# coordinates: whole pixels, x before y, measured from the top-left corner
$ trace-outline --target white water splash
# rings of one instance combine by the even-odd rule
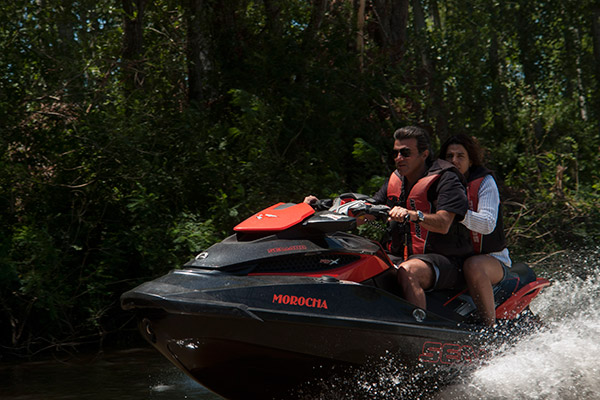
[[[561,400],[585,400],[600,399],[600,278],[600,249],[579,251],[576,255],[567,255],[558,263],[537,269],[538,275],[552,280],[552,286],[544,289],[533,301],[531,308],[544,324],[543,328],[529,333],[491,352],[482,365],[467,365],[456,373],[443,376],[422,368],[409,369],[391,355],[383,359],[377,368],[358,372],[353,380],[330,380],[322,382],[323,390],[320,394],[299,398],[326,400],[353,399],[377,400],[381,399],[408,400],[478,400],[482,399],[505,400],[526,399]]]
[[[587,257],[565,259],[560,271],[551,278],[553,286],[544,290],[534,301],[531,308],[545,324],[544,328],[520,340],[509,348],[504,349],[460,383],[439,393],[438,400],[451,399],[538,399],[559,400],[600,398],[600,318],[598,307],[600,303],[600,258],[597,250],[585,253]]]

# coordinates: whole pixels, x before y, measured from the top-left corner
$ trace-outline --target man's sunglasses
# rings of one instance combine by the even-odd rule
[[[392,151],[392,155],[394,159],[397,158],[399,154],[404,158],[406,158],[410,157],[412,153],[410,148],[406,147],[399,149],[395,149]]]

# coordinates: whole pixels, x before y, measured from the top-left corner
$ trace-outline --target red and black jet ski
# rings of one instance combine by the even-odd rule
[[[278,203],[256,214],[234,227],[235,234],[203,251],[182,267],[121,295],[122,308],[137,312],[141,334],[170,361],[204,386],[226,398],[266,398],[282,396],[290,389],[316,376],[323,376],[348,366],[364,365],[388,354],[408,365],[418,364],[436,366],[468,362],[478,357],[483,331],[473,318],[475,306],[465,290],[432,292],[427,294],[427,310],[418,308],[403,299],[396,281],[396,268],[380,244],[347,232],[356,227],[356,218],[338,212],[326,211],[316,212],[308,203],[290,204]],[[498,319],[518,319],[542,288],[550,284],[546,279],[537,278],[531,269],[522,264],[513,266],[510,277],[495,289]],[[352,206],[355,212],[387,216],[386,206],[370,205],[362,199]]]

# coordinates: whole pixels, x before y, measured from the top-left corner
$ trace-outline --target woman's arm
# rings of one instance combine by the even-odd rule
[[[485,235],[492,233],[496,227],[498,212],[500,205],[499,191],[494,179],[491,175],[487,175],[483,180],[479,189],[479,197],[477,211],[469,210],[461,223],[471,230]]]

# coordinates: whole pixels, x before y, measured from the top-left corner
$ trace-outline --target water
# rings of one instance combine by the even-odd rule
[[[545,326],[505,348],[501,348],[481,365],[470,367],[449,383],[425,370],[408,370],[395,361],[392,355],[374,370],[358,371],[352,381],[334,380],[313,383],[311,389],[322,389],[316,395],[313,390],[305,399],[398,399],[463,400],[488,399],[501,400],[524,399],[567,400],[571,399],[588,400],[600,398],[600,317],[597,309],[600,304],[600,249],[583,252],[581,256],[567,255],[557,262],[537,269],[538,274],[551,279],[554,284],[543,291],[532,303],[532,308],[544,322]],[[152,349],[138,349],[129,351],[108,353],[94,358],[75,362],[51,361],[5,365],[0,364],[0,398],[4,400],[65,400],[69,399],[104,400],[108,399],[123,400],[136,399],[162,400],[173,399],[212,400],[221,399],[187,377]]]
[[[560,270],[552,275],[553,286],[544,290],[533,302],[531,308],[545,322],[545,327],[539,331],[522,339],[511,348],[505,349],[458,384],[444,390],[440,399],[529,399],[600,399],[600,317],[598,307],[600,303],[600,248],[593,251],[582,252],[583,256],[568,256],[561,260]]]
[[[376,370],[358,372],[354,381],[329,380],[321,385],[329,388],[317,398],[324,400],[344,398],[379,399],[470,400],[488,399],[499,400],[530,399],[559,400],[585,400],[600,399],[600,248],[576,253],[566,254],[560,259],[537,268],[538,275],[548,278],[553,282],[552,286],[543,290],[532,302],[531,309],[540,317],[544,324],[542,328],[522,337],[517,341],[496,350],[480,365],[465,366],[458,376],[435,376],[425,369],[407,370],[395,362],[393,355],[388,356]]]
[[[152,348],[107,353],[90,357],[80,357],[67,361],[53,360],[0,365],[0,399],[5,400],[163,400],[185,399],[192,400],[210,400],[221,399],[182,373]]]

